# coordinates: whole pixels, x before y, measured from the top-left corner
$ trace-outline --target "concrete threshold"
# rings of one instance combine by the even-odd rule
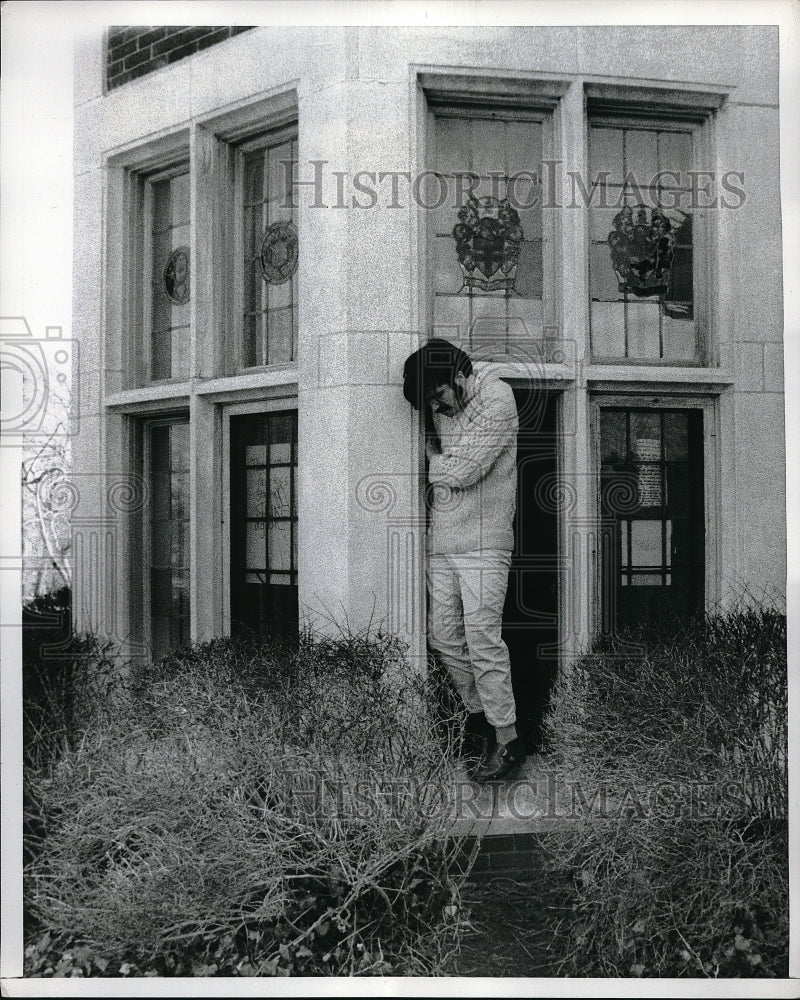
[[[506,780],[482,785],[470,780],[465,770],[459,766],[456,770],[452,794],[453,818],[448,834],[455,838],[490,838],[531,835],[539,835],[561,829],[570,821],[567,812],[562,777],[547,757],[534,755],[528,757],[518,771]]]
[[[464,860],[477,850],[470,877],[482,877],[501,874],[526,879],[540,876],[542,869],[542,841],[546,835],[565,829],[570,820],[565,813],[565,806],[562,775],[554,770],[552,761],[543,756],[534,755],[527,758],[518,771],[508,780],[481,785],[470,780],[462,767],[457,768],[453,791],[453,819],[449,829],[449,837],[458,841]]]

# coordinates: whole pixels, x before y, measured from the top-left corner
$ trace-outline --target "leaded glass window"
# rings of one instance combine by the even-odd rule
[[[145,326],[149,336],[149,380],[185,379],[189,374],[190,344],[189,328],[190,276],[190,191],[188,170],[171,176],[150,180],[145,187],[145,211],[148,257],[146,264]]]
[[[296,210],[292,188],[294,166],[297,161],[297,138],[295,133],[284,130],[268,143],[243,149],[241,160],[242,223],[243,233],[241,269],[241,367],[285,364],[295,360],[297,351],[297,271],[299,252]]]
[[[433,269],[433,332],[468,350],[482,348],[492,356],[511,353],[515,343],[542,336],[544,291],[542,193],[541,165],[544,124],[539,118],[498,108],[490,111],[442,110],[435,113],[435,175],[420,191],[428,216]]]
[[[590,307],[592,359],[606,361],[626,360],[683,363],[698,362],[699,353],[694,280],[695,213],[692,204],[692,178],[694,134],[690,125],[618,124],[594,122],[589,131],[590,197]]]
[[[150,424],[147,429],[147,457],[150,491],[149,539],[147,547],[149,567],[149,596],[152,652],[155,658],[161,657],[171,650],[188,643],[190,639],[190,610],[189,587],[190,556],[189,549],[190,510],[189,487],[189,423],[185,420]]]
[[[702,436],[702,410],[658,410],[602,408],[600,420],[601,480],[601,509],[603,520],[613,528],[613,550],[605,554],[611,562],[604,574],[606,622],[613,620],[618,624],[655,620],[666,615],[692,615],[702,610],[704,595],[704,548]]]
[[[297,564],[297,416],[295,411],[280,411],[231,417],[231,625],[234,634],[246,631],[262,633],[296,631],[298,618]]]

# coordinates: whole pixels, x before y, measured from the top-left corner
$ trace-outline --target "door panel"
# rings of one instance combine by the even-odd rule
[[[610,571],[603,572],[604,621],[616,628],[701,615],[704,605],[705,567],[702,410],[657,410],[602,408],[600,421],[601,451],[601,515],[613,534]]]
[[[298,626],[296,469],[297,465],[297,416],[295,410],[232,416],[230,425],[231,445],[231,584],[231,634],[296,634]]]
[[[542,397],[540,387],[518,387],[515,392],[520,421],[517,461],[518,473],[517,513],[515,519],[515,542],[504,614],[503,636],[511,657],[512,679],[517,710],[517,729],[533,751],[541,741],[540,727],[557,673],[558,613],[558,505],[555,491],[548,487],[557,482],[556,397],[552,394]]]

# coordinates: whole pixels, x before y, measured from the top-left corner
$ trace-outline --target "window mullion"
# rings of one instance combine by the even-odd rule
[[[265,280],[259,279],[260,307],[260,318],[261,356],[262,364],[270,364],[269,337],[269,286]],[[262,203],[260,207],[261,233],[264,233],[272,220],[271,216],[272,212],[269,197],[270,172],[271,166],[271,147],[267,147],[263,152],[262,181]],[[251,266],[255,267],[255,262]]]
[[[153,248],[153,188],[151,183],[144,183],[142,193],[143,240],[141,262],[141,311],[142,347],[141,356],[138,362],[137,385],[142,378],[147,382],[153,382],[153,321],[152,298]]]
[[[245,324],[244,311],[245,301],[244,294],[245,254],[244,223],[246,211],[244,207],[244,152],[240,149],[235,153],[234,186],[233,194],[234,202],[233,218],[234,228],[232,239],[233,265],[232,274],[234,318],[231,328],[233,333],[226,352],[231,373],[244,368],[244,338]]]

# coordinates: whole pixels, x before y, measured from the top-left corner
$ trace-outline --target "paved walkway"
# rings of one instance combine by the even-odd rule
[[[519,771],[508,780],[482,785],[470,781],[465,771],[459,769],[454,788],[452,834],[456,836],[492,836],[548,832],[562,824],[568,819],[571,791],[561,772],[556,771],[548,757],[535,755],[527,758]]]

